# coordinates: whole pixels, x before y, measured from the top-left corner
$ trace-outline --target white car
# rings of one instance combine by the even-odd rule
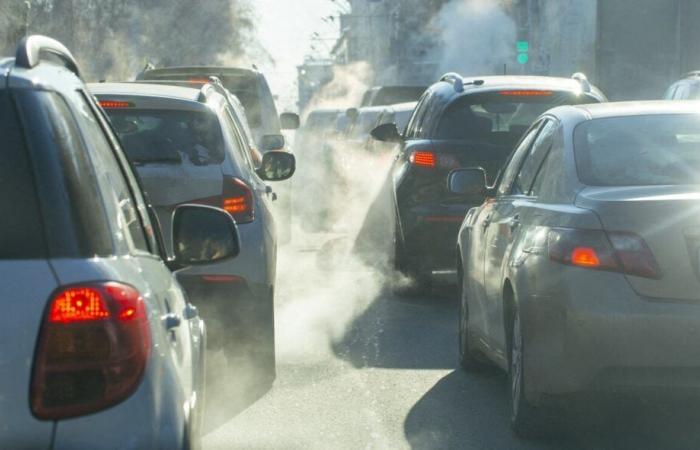
[[[206,84],[200,89],[154,84],[126,83],[104,83],[91,86],[120,137],[127,155],[139,174],[146,192],[157,212],[164,229],[169,229],[172,214],[177,206],[186,203],[206,204],[223,208],[235,219],[241,238],[240,258],[220,263],[189,268],[179,272],[178,278],[208,323],[210,340],[215,341],[214,347],[237,351],[234,356],[245,356],[273,380],[275,375],[274,329],[274,293],[276,270],[277,236],[271,205],[274,193],[265,181],[281,181],[291,177],[295,169],[295,156],[286,152],[268,152],[264,156],[259,170],[251,159],[248,144],[235,112],[221,87],[215,84]]]
[[[200,205],[180,205],[173,214],[175,258],[163,257],[160,235],[135,177],[105,117],[81,81],[77,64],[66,48],[54,40],[33,35],[21,41],[15,58],[0,60],[0,135],[3,141],[0,157],[0,206],[7,212],[0,223],[0,362],[0,448],[63,449],[177,449],[197,447],[203,408],[205,328],[196,308],[190,304],[172,272],[187,266],[226,260],[239,252],[235,224],[223,210]]]

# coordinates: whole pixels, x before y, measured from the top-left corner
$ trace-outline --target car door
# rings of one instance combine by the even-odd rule
[[[532,129],[517,148],[502,177],[490,214],[481,226],[485,235],[484,267],[485,313],[485,331],[491,344],[498,351],[505,350],[505,335],[503,331],[503,313],[502,302],[503,274],[506,267],[509,252],[520,225],[520,214],[521,203],[530,200],[529,194],[531,185],[537,171],[533,168],[534,161],[551,148],[552,138],[557,123],[550,119],[543,119]]]
[[[152,225],[147,214],[147,208],[135,179],[114,135],[96,106],[85,93],[79,98],[85,133],[91,158],[98,174],[98,182],[106,198],[114,198],[117,209],[110,214],[118,221],[128,244],[129,255],[138,265],[141,281],[149,292],[141,292],[148,301],[150,297],[162,320],[155,326],[162,326],[174,365],[183,390],[189,394],[195,388],[195,374],[192,368],[200,366],[198,356],[193,357],[193,344],[198,338],[193,340],[193,332],[198,333],[199,321],[195,309],[190,305],[169,269],[161,258]]]

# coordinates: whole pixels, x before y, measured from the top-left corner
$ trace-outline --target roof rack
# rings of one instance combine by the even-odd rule
[[[578,73],[574,73],[571,77],[572,79],[578,81],[581,86],[582,90],[585,92],[591,92],[591,85],[587,77],[584,73],[580,72],[576,72]]]
[[[81,77],[79,68],[73,56],[65,46],[56,40],[42,35],[31,35],[23,38],[18,45],[15,58],[15,65],[22,68],[31,69],[38,65],[47,53],[55,57],[61,61],[66,68],[72,72],[79,78]]]
[[[439,81],[442,82],[446,82],[452,84],[456,92],[464,92],[464,81],[461,75],[454,72],[450,72],[442,76]]]

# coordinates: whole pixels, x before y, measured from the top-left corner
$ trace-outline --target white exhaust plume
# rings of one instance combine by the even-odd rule
[[[433,28],[441,31],[442,41],[438,47],[441,53],[438,75],[448,72],[458,72],[465,75],[503,74],[504,63],[511,67],[515,63],[516,25],[509,13],[510,1],[488,0],[454,0],[444,6],[433,22]]]

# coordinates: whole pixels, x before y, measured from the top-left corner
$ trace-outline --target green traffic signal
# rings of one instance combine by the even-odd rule
[[[519,64],[524,65],[528,63],[529,61],[529,57],[527,53],[519,53],[517,57],[517,60]]]

